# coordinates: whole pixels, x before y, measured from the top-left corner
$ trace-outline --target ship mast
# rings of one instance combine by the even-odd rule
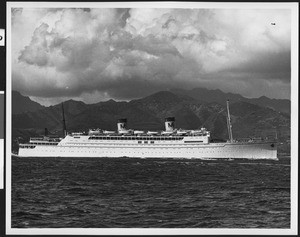
[[[234,143],[233,142],[232,127],[231,122],[229,108],[229,100],[227,100],[227,123],[229,138],[230,143]]]
[[[64,110],[63,101],[62,103],[62,109],[63,123],[63,136],[66,137],[67,133],[66,123],[65,120]]]

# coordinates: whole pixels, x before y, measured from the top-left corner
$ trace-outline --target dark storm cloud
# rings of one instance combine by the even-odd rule
[[[281,80],[282,82],[289,83],[291,75],[291,55],[290,51],[282,51],[284,52],[279,52],[259,53],[255,54],[253,58],[245,63],[239,64],[236,68],[232,68],[229,70],[233,73],[235,72],[238,73],[244,73],[251,74],[260,75],[269,80]]]

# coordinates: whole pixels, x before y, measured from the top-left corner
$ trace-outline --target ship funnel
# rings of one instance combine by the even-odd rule
[[[165,131],[170,132],[170,131],[174,131],[175,127],[175,118],[173,117],[168,117],[166,118],[165,119]]]
[[[117,124],[118,132],[126,131],[127,129],[127,119],[118,119]]]

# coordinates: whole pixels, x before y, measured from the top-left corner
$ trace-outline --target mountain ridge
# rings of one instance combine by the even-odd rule
[[[231,103],[239,101],[243,101],[265,107],[271,108],[277,111],[286,113],[290,113],[291,107],[290,109],[291,104],[290,100],[286,99],[272,99],[265,96],[261,96],[257,98],[246,98],[239,94],[233,93],[230,92],[226,93],[219,89],[196,88],[189,90],[175,88],[168,91],[160,91],[142,98],[130,100],[129,102],[121,101],[118,102],[112,99],[106,101],[102,101],[91,104],[87,104],[81,101],[72,99],[67,101],[80,102],[86,105],[97,105],[105,103],[135,103],[141,100],[145,101],[153,98],[157,99],[162,96],[166,96],[170,93],[174,94],[168,96],[172,99],[176,99],[172,102],[174,102],[179,99],[182,99],[186,101],[195,101],[199,102],[208,103],[215,102],[220,104],[225,105],[227,100],[230,100]],[[29,111],[31,112],[39,109],[47,107],[42,105],[37,102],[33,101],[27,96],[23,96],[20,92],[12,91],[13,114]],[[178,97],[173,97],[175,93]],[[20,106],[24,104],[24,102],[26,106]],[[26,103],[30,104],[27,107]],[[51,105],[50,107],[55,105]]]
[[[21,93],[17,91],[12,91],[12,113],[15,114],[19,114],[25,112],[32,112],[37,110],[42,109],[45,107],[40,104],[36,102],[31,100],[29,97],[21,95]]]
[[[248,98],[244,97],[239,94],[231,93],[232,92],[226,93],[218,89],[214,90],[210,90],[205,88],[195,88],[191,90],[177,89],[170,90],[176,94],[187,95],[199,101],[208,103],[209,102],[216,102],[225,105],[226,101],[229,100],[232,102],[243,101],[269,108],[273,109],[280,112],[286,113],[290,113],[291,109],[291,104],[290,100],[284,99],[271,99],[265,96],[261,96],[257,98]]]

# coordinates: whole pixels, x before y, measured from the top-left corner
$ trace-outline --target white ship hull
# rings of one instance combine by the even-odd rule
[[[207,144],[135,144],[110,144],[88,144],[81,145],[77,144],[76,146],[70,145],[38,145],[33,148],[19,148],[19,156],[22,157],[93,157],[97,158],[106,157],[120,157],[153,158],[163,158],[212,159],[216,158],[221,159],[231,159],[229,158],[238,159],[277,159],[277,149],[275,143],[211,143]]]

